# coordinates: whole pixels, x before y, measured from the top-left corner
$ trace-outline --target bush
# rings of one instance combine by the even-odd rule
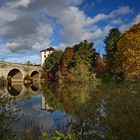
[[[72,82],[85,83],[85,82],[88,83],[86,82],[90,83],[97,82],[98,81],[96,77],[96,74],[95,73],[91,73],[89,70],[88,66],[87,65],[83,63],[80,63],[76,65],[75,68],[70,69],[70,72],[69,73],[65,78],[66,81]]]

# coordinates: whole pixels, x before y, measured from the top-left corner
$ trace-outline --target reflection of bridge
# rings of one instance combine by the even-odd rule
[[[34,96],[40,94],[42,94],[41,88],[41,84],[39,83],[34,84],[28,87],[28,88],[23,85],[24,84],[19,84],[15,83],[11,85],[6,85],[8,86],[2,89],[0,89],[0,94],[5,97],[10,98],[21,99]]]
[[[5,97],[14,99],[18,100],[23,99],[27,99],[27,98],[40,95],[41,97],[41,109],[51,111],[54,109],[48,105],[50,104],[47,104],[45,97],[44,98],[42,88],[40,83],[35,83],[27,88],[27,86],[26,88],[23,84],[19,83],[20,84],[15,83],[11,85],[7,85],[7,87],[5,87],[2,89],[0,89],[0,95],[1,95]]]
[[[23,81],[24,77],[27,75],[29,75],[32,79],[36,81],[37,80],[39,80],[41,76],[41,72],[42,70],[41,66],[29,66],[21,64],[14,64],[6,62],[1,62],[0,60],[0,76],[4,76],[7,79],[9,77],[11,78],[12,82],[17,81],[15,82]]]

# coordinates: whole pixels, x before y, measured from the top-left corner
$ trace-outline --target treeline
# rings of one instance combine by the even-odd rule
[[[106,75],[115,77],[118,79],[122,80],[126,80],[139,79],[140,77],[140,22],[139,24],[132,26],[129,30],[122,34],[119,30],[120,29],[115,28],[111,29],[104,41],[106,54],[101,58],[100,54],[96,52],[97,51],[93,48],[94,44],[95,43],[89,42],[86,40],[77,44],[72,47],[67,47],[64,52],[55,50],[54,52],[49,55],[44,64],[44,70],[48,72],[47,73],[46,75],[48,80],[52,81],[67,82],[88,82],[95,81],[96,79],[96,75]]]
[[[47,72],[47,76],[48,80],[53,81],[66,82],[90,82],[94,80],[94,81],[96,80],[96,76],[94,72],[95,71],[96,71],[95,67],[100,63],[98,58],[99,56],[99,54],[93,48],[94,43],[86,41],[80,42],[80,43],[75,45],[72,47],[67,47],[64,52],[59,53],[59,56],[57,50],[51,53],[45,62],[44,68]],[[53,57],[56,56],[58,57]]]

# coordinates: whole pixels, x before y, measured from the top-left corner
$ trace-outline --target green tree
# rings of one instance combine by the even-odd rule
[[[61,57],[63,53],[64,52],[60,50],[56,50],[54,51],[50,54],[49,55],[46,59],[44,65],[43,64],[43,69],[46,71],[50,71],[55,65],[55,64],[59,62]]]
[[[51,62],[50,65],[48,63],[49,70],[52,70],[48,72],[48,80],[49,78],[51,82],[53,80],[58,81],[58,79],[62,82],[74,82],[78,81],[81,82],[90,81],[94,81],[96,76],[93,73],[92,68],[94,65],[93,61],[95,61],[96,53],[95,49],[93,49],[93,47],[94,43],[90,42],[89,43],[86,39],[85,41],[81,42],[80,43],[75,45],[71,48],[70,47],[66,48],[58,64],[54,66],[52,59],[49,61]],[[49,66],[52,65],[53,65],[53,69]],[[49,60],[50,58],[50,57],[48,58]],[[47,59],[45,60],[48,61]]]
[[[114,71],[114,55],[117,48],[117,43],[119,40],[121,36],[121,32],[116,28],[112,28],[106,37],[104,41],[105,45],[106,45],[105,48],[106,53],[107,65],[108,72],[112,74]]]
[[[90,64],[91,66],[93,59],[93,57],[95,52],[93,48],[94,43],[93,42],[89,42],[86,40],[83,42],[79,42],[81,43],[77,44],[73,47],[74,49],[75,54],[73,59],[75,64],[81,62],[86,64]]]

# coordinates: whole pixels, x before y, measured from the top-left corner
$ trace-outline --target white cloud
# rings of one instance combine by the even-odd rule
[[[92,39],[96,39],[102,37],[104,35],[103,31],[99,28],[97,28],[94,32],[89,34],[89,38],[87,35],[87,38]]]
[[[133,20],[133,21],[127,24],[122,24],[120,27],[120,31],[124,32],[125,31],[129,29],[129,28],[135,24],[136,24],[140,23],[140,14],[138,14]]]
[[[100,21],[113,19],[119,16],[132,12],[132,10],[127,6],[120,7],[108,14],[100,13],[93,18],[88,16],[81,10],[76,6],[82,3],[84,0],[68,0],[72,5],[68,5],[68,1],[66,0],[59,0],[59,5],[57,0],[14,0],[12,1],[8,0],[7,4],[2,5],[0,9],[0,29],[1,27],[0,37],[8,42],[5,47],[12,52],[20,53],[24,51],[31,50],[36,50],[38,51],[47,47],[51,44],[53,35],[58,31],[54,31],[54,27],[59,24],[61,26],[60,31],[60,41],[65,44],[72,44],[80,41],[86,39],[91,39],[89,40],[97,39],[103,37],[110,27],[106,27],[104,30],[100,28],[95,24]],[[51,20],[54,18],[56,20]]]
[[[103,28],[105,29],[98,28],[91,34],[90,39],[95,39],[104,38],[113,27],[113,26],[108,25]]]
[[[106,15],[102,13],[99,14],[95,16],[95,17],[91,19],[91,18],[87,21],[92,24],[95,23],[100,22],[98,21],[104,20],[108,18],[108,15]]]
[[[105,31],[102,31],[99,27],[94,24],[95,23],[101,20],[108,18],[108,16],[104,14],[99,14],[93,18],[87,17],[84,13],[84,12],[79,10],[77,7],[72,6],[61,13],[60,13],[59,17],[59,21],[63,26],[62,33],[61,31],[63,38],[64,36],[65,42],[70,43],[77,42],[85,39],[89,39],[90,40],[99,38],[104,36],[105,32],[110,31],[106,29],[108,28],[110,29],[112,27],[107,26],[105,29]],[[115,12],[110,12],[113,13],[117,13]],[[93,28],[90,27],[92,26]],[[110,15],[112,15],[111,13]]]
[[[135,24],[140,23],[140,14],[138,14],[135,18],[133,23]]]
[[[38,42],[34,42],[36,43],[32,45],[32,49],[35,50],[39,51],[44,49],[48,47],[49,45],[50,47],[50,42],[52,42],[48,39],[45,40],[43,37],[41,41],[41,38]]]
[[[104,30],[104,34],[107,35],[109,31],[113,28],[114,28],[114,27],[110,25],[106,25],[108,26],[105,26]]]
[[[3,7],[1,8],[0,9],[0,24],[2,24],[6,22],[6,23],[9,22],[13,21],[18,17],[17,12],[16,10],[11,11],[8,7]]]
[[[72,47],[74,45],[72,44],[66,44],[63,43],[59,44],[59,46],[53,46],[53,48],[55,48],[59,50],[63,50],[63,51],[68,47]]]
[[[133,23],[129,23],[127,24],[122,24],[119,29],[120,29],[120,30],[122,33],[126,31],[128,29],[129,29],[132,24]]]
[[[32,0],[22,0],[18,1],[15,5],[20,6],[27,7],[28,5],[31,1]]]
[[[110,16],[111,18],[114,17],[121,15],[123,15],[128,14],[133,12],[132,8],[131,10],[130,7],[126,6],[122,6],[117,9],[113,11],[109,14],[109,18]]]
[[[37,30],[35,36],[34,35],[35,40],[33,46],[32,44],[32,49],[35,50],[39,51],[46,48],[50,45],[51,41],[51,40],[50,36],[53,35],[53,29],[51,25],[49,24],[44,24],[42,25],[41,23],[41,25],[37,27]]]
[[[6,44],[0,44],[0,55],[2,55],[10,53],[9,49],[4,45]]]
[[[5,59],[5,61],[15,63],[15,62],[18,63],[26,63],[27,61],[31,61],[33,63],[37,63],[35,62],[39,63],[40,57],[37,55],[26,55],[28,56],[18,57],[14,57]]]
[[[131,9],[127,6],[123,6],[119,7],[111,12],[111,13],[108,14],[100,13],[93,18],[91,18],[88,22],[92,24],[94,24],[100,21],[105,20],[113,19],[117,17],[118,16],[124,15],[127,14],[132,13],[132,9]]]
[[[7,3],[7,7],[8,6],[13,9],[13,8],[22,7],[26,7],[24,8],[28,7],[28,6],[31,2],[33,0],[20,0],[16,1],[11,1]]]
[[[63,29],[61,31],[63,32],[61,32],[66,42],[69,41],[70,41],[69,43],[74,41],[78,41],[82,39],[82,37],[85,32],[86,31],[82,28],[86,25],[86,21],[87,19],[82,10],[81,12],[77,7],[72,6],[62,12],[58,18],[60,23],[63,25]]]
[[[111,21],[111,23],[116,25],[121,24],[123,23],[121,19],[115,19]]]

